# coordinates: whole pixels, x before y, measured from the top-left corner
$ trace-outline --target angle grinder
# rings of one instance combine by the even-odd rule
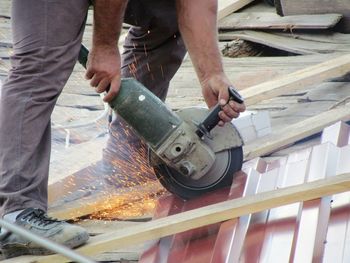
[[[231,185],[234,173],[241,169],[243,161],[243,141],[239,133],[232,123],[227,123],[222,127],[218,127],[219,118],[218,114],[221,109],[221,105],[217,105],[209,111],[208,109],[197,107],[186,108],[175,112],[170,109],[155,95],[135,79],[131,78],[121,79],[121,85],[118,95],[109,103],[112,109],[122,118],[149,147],[149,160],[160,183],[169,191],[185,199],[189,199],[219,188]],[[230,99],[243,104],[243,98],[232,87],[228,87]],[[78,61],[86,68],[88,50],[82,45]]]

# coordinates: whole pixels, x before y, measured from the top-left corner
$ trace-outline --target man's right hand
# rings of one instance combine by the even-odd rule
[[[93,47],[89,55],[87,65],[86,79],[90,79],[90,86],[95,87],[96,93],[101,93],[107,91],[107,95],[102,99],[106,102],[109,102],[117,95],[120,88],[121,78],[121,60],[119,51],[116,46],[102,46],[100,47]]]

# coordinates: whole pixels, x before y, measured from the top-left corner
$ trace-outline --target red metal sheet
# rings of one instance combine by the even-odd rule
[[[322,263],[323,262],[349,262],[350,256],[350,251],[349,247],[350,243],[350,193],[346,191],[346,193],[334,195],[333,198],[332,207],[325,245],[325,249]]]
[[[297,225],[298,229],[294,238],[294,248],[292,252],[292,256],[293,262],[299,262],[303,261],[308,262],[320,262],[323,256],[324,246],[331,207],[331,197],[323,197],[325,198],[304,202],[297,219],[298,224]],[[336,165],[338,157],[339,148],[330,143],[326,143],[313,147],[309,163],[309,168],[307,181],[309,182],[325,178],[330,176],[334,176],[336,172]]]
[[[323,258],[323,262],[350,262],[350,192],[345,192],[345,193],[334,195],[332,198],[331,208],[331,212],[325,244],[325,249]],[[346,173],[350,173],[350,145],[340,148],[340,151],[337,164],[336,171],[337,174]]]
[[[242,251],[240,259],[241,262],[259,262],[259,260],[263,244],[262,242],[265,238],[265,234],[266,230],[269,211],[265,211],[253,214],[251,219],[251,223],[248,229],[245,241],[244,242]],[[276,188],[277,180],[281,174],[284,174],[286,158],[283,158],[282,164],[284,160],[284,165],[279,166],[275,165],[279,162],[274,162],[274,169],[269,170],[261,176],[257,192],[263,192],[273,190]]]
[[[296,217],[300,208],[300,203],[288,205],[274,209],[271,209],[269,213],[265,237],[260,257],[260,262],[289,262],[291,254],[294,234],[296,230]],[[302,151],[291,154],[288,158],[284,174],[278,178],[277,187],[281,188],[303,183],[307,174],[308,159],[312,149],[307,149]]]
[[[172,247],[174,236],[168,236],[155,241],[147,248],[141,256],[139,260],[140,263],[157,263],[166,262],[168,254],[168,250]],[[164,217],[181,212],[184,205],[184,201],[174,195],[169,195],[159,199],[157,205],[153,218],[155,219]]]
[[[248,161],[243,164],[242,171],[248,174],[249,170],[252,169],[253,169],[260,173],[264,173],[266,171],[267,167],[268,164],[261,158],[255,158],[253,159]]]
[[[323,143],[328,142],[330,142],[339,147],[342,147],[348,145],[349,141],[350,126],[347,124],[343,122],[338,122],[324,129],[322,135],[322,141]]]
[[[238,260],[241,251],[243,247],[243,244],[250,221],[250,215],[246,215],[237,219],[230,220],[225,222],[221,224],[217,239],[214,247],[212,256],[210,262],[214,263],[235,262]],[[252,169],[251,168],[247,177],[245,186],[244,187],[244,191],[240,191],[239,196],[237,196],[237,192],[231,191],[231,199],[232,197],[247,196],[252,195],[256,193],[260,177],[260,173]]]
[[[342,147],[340,152],[338,162],[337,173],[340,174],[344,173],[349,172],[350,168],[350,145],[344,147]]]
[[[325,197],[316,200],[284,206],[235,219],[179,234],[167,239],[162,239],[158,244],[157,256],[155,261],[141,261],[144,262],[160,262],[177,263],[181,262],[202,263],[233,263],[237,262],[252,263],[263,262],[270,263],[279,262],[350,262],[350,192],[329,197]],[[322,139],[324,144],[293,153],[286,157],[267,163],[261,158],[254,159],[244,164],[243,171],[249,174],[247,178],[243,172],[237,175],[231,187],[230,191],[224,190],[187,202],[180,210],[185,211],[221,201],[284,187],[300,184],[306,181],[313,181],[337,174],[350,172],[350,154],[349,137],[350,129],[348,125],[338,123],[326,130]],[[167,214],[158,212],[162,217]]]
[[[173,247],[169,251],[168,263],[189,262],[197,262],[195,258],[197,256],[193,253],[194,245],[195,243],[200,242],[202,247],[206,248],[205,253],[208,254],[205,258],[205,260],[201,263],[210,262],[211,255],[215,241],[220,225],[219,223],[195,229],[181,233],[175,235]],[[229,198],[230,188],[222,189],[218,191],[213,192],[192,200],[187,201],[184,206],[183,211],[188,211],[193,209],[228,200]],[[203,258],[199,254],[198,257]],[[213,236],[215,238],[209,238]]]

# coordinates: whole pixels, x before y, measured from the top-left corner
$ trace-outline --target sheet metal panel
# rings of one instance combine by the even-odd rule
[[[318,262],[322,259],[327,230],[331,207],[331,197],[325,197],[320,199],[304,202],[298,218],[298,229],[294,241],[293,262]],[[326,143],[313,147],[309,163],[309,168],[307,181],[309,182],[335,175],[337,162],[339,153],[339,148],[330,143]]]
[[[237,262],[242,249],[248,227],[249,227],[251,215],[247,215],[241,217],[237,219],[230,220],[222,223],[218,234],[213,253],[210,263],[214,263]],[[236,198],[242,196],[249,196],[255,194],[257,190],[258,185],[260,178],[260,174],[256,170],[250,169],[247,176],[245,187],[243,192],[239,193],[235,191],[231,191],[230,195],[231,199]]]
[[[260,257],[263,244],[262,240],[266,239],[265,238],[269,213],[269,211],[267,210],[262,212],[253,214],[251,218],[251,223],[249,226],[246,237],[244,241],[243,247],[239,262],[259,262]],[[277,181],[279,177],[284,173],[287,158],[282,158],[281,160],[275,161],[270,165],[267,166],[267,171],[261,175],[259,184],[257,192],[263,192],[272,190],[276,189]]]
[[[198,258],[203,259],[203,255],[200,253],[194,253],[194,251],[198,252],[198,248],[203,248],[203,253],[205,253],[205,261],[202,261],[203,263],[210,262],[211,255],[219,229],[221,223],[219,223],[183,232],[175,235],[173,247],[169,251],[168,263],[191,262],[200,262]],[[216,203],[228,200],[229,196],[230,189],[226,188],[200,197],[192,200],[186,201],[182,211],[189,211],[193,209]]]
[[[147,261],[142,257],[141,263],[161,262],[174,263],[184,262],[199,263],[240,263],[309,262],[350,262],[350,188],[349,192],[306,202],[284,206],[205,227],[185,232],[171,237],[161,239],[152,249],[154,261]],[[221,201],[303,183],[307,181],[312,181],[342,173],[350,172],[350,126],[343,123],[338,123],[324,130],[322,144],[296,152],[271,162],[266,162],[259,157],[244,164],[243,171],[235,179],[229,191],[225,190],[183,203],[181,208],[175,212],[184,211]],[[167,213],[160,209],[157,214],[164,217]],[[164,211],[169,210],[169,204],[164,206]]]
[[[331,212],[325,244],[325,249],[323,258],[323,262],[327,263],[330,262],[350,262],[350,192],[345,192],[345,193],[334,195],[332,199],[331,208],[332,206]],[[337,173],[343,173],[350,172],[350,145],[340,148],[339,158],[337,164]]]
[[[267,222],[267,227],[259,262],[274,263],[285,262],[289,262],[292,250],[293,238],[296,231],[296,220],[300,207],[300,203],[295,203],[270,210]],[[307,174],[308,160],[312,149],[306,149],[299,152],[293,153],[288,157],[284,173],[278,178],[277,187],[281,188],[303,183],[305,180]]]
[[[173,242],[174,236],[169,236],[152,242],[154,244],[149,244],[149,246],[140,257],[139,262],[146,263],[157,263],[166,262],[169,254],[168,252],[172,246]],[[181,212],[184,205],[184,201],[177,197],[173,195],[169,195],[161,198],[158,202],[154,215],[154,219],[165,217],[171,215]]]

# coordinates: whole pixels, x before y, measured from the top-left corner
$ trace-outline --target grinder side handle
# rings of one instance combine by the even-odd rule
[[[209,135],[211,130],[217,125],[220,120],[220,118],[218,114],[221,110],[221,105],[217,104],[216,106],[212,108],[206,118],[197,126],[199,128],[196,130],[196,134],[201,138],[205,135]],[[244,101],[243,97],[231,86],[228,87],[230,97],[229,100],[233,100],[238,103],[243,103]]]

